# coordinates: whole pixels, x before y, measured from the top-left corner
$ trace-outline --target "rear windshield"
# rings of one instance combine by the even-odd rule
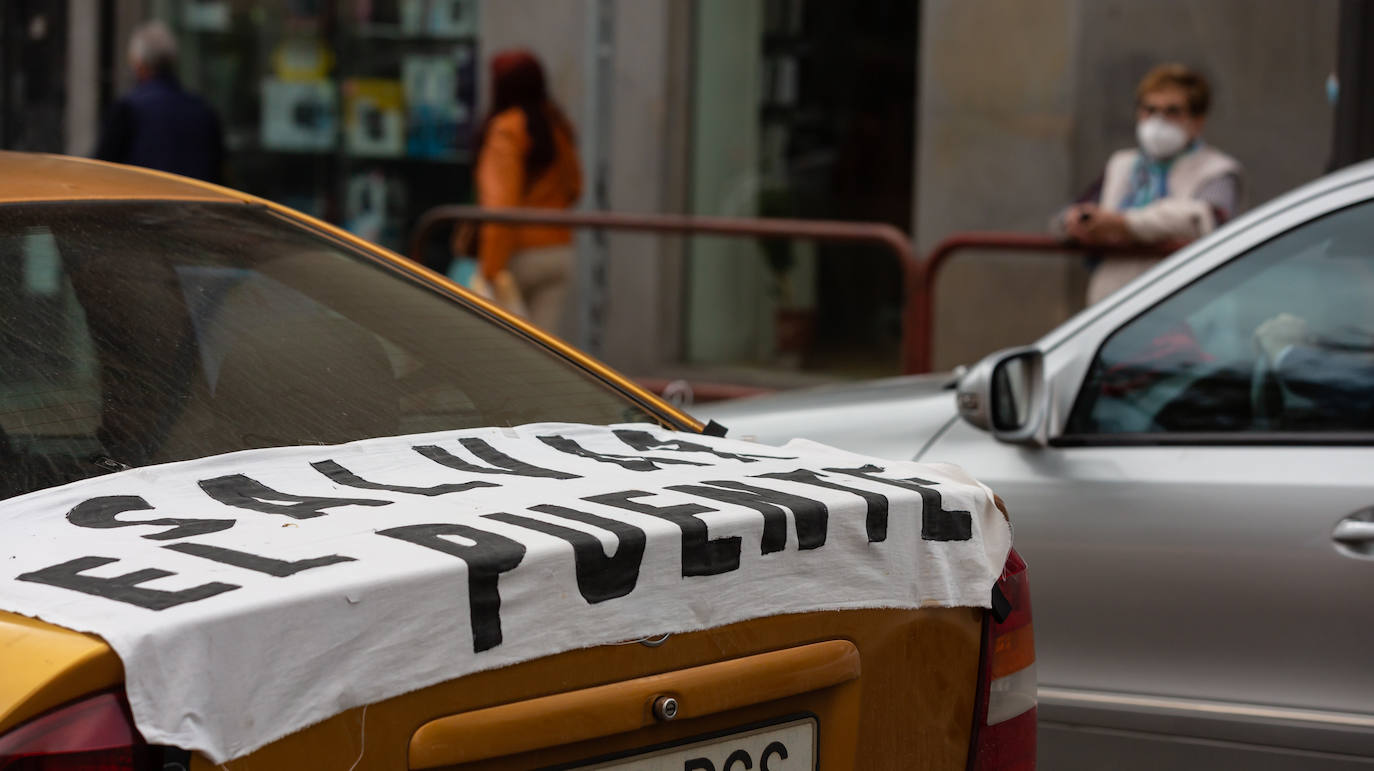
[[[262,208],[242,204],[136,203],[0,205],[0,499],[111,471],[252,448],[345,442],[365,438],[472,427],[564,420],[591,424],[660,420],[589,373],[463,304]]]

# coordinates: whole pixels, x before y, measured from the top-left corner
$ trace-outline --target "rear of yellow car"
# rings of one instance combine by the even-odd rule
[[[1030,769],[1035,757],[1034,654],[1025,566],[1013,550],[993,596],[993,609],[953,608],[847,610],[771,616],[691,633],[576,650],[466,676],[336,715],[223,765],[226,769],[518,769],[543,768],[666,769],[689,771],[793,771],[797,769]],[[222,767],[176,748],[148,747],[139,736],[122,693],[123,671],[117,655],[100,639],[0,611],[0,771],[105,769],[111,771]],[[141,188],[136,174],[94,164],[77,174],[53,159],[18,164],[11,156],[11,194],[25,183],[35,187],[36,198],[181,200],[215,214],[228,193],[149,174]],[[439,389],[472,373],[471,361],[445,362],[454,347],[437,338],[438,327],[418,331],[379,312],[376,324],[440,376],[411,378],[422,390],[398,400],[418,411],[401,416],[410,431],[435,430],[470,418],[475,426],[569,418],[535,413],[495,418],[483,403],[452,406]],[[622,379],[524,327],[518,330],[578,365],[563,386],[588,413],[573,418],[602,423],[659,415],[665,424],[690,429],[692,422],[642,394],[602,396],[604,389],[631,389]],[[159,463],[254,447],[350,441],[332,424],[282,440],[241,438],[236,445],[188,418],[158,431],[169,438],[140,462]],[[371,283],[363,267],[335,260],[331,275],[336,284],[359,272],[359,294],[383,309],[417,305],[400,283]],[[224,244],[268,219],[220,211]],[[14,487],[6,497],[99,472],[83,466],[49,481]],[[202,674],[207,690],[222,678],[255,678],[254,672],[208,671]],[[317,223],[310,223],[345,252],[357,240]],[[187,390],[180,415],[195,417],[202,394]],[[251,415],[271,413],[270,401],[241,398]],[[470,345],[490,325],[474,323],[458,336]],[[519,393],[495,393],[491,403],[514,403]],[[294,263],[285,258],[275,263],[279,277]],[[173,301],[181,294],[165,292],[148,300]],[[397,434],[362,427],[361,435]],[[377,262],[394,258],[370,252]],[[144,212],[132,204],[119,211]]]
[[[1024,563],[1012,552],[993,612],[969,608],[824,612],[763,618],[690,634],[575,651],[469,676],[338,715],[228,764],[228,769],[501,769],[568,768],[790,771],[794,769],[1028,769],[1034,767],[1034,658]],[[95,639],[10,614],[0,614],[0,770],[97,769],[141,771],[184,761],[181,752],[143,746],[120,695],[121,666],[111,650]],[[215,768],[197,756],[189,768]],[[244,676],[252,673],[210,673],[205,678]]]

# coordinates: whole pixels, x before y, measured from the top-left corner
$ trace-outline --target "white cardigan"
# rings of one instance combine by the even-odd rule
[[[1169,195],[1145,206],[1121,212],[1131,233],[1139,241],[1192,240],[1211,232],[1217,225],[1211,204],[1198,196],[1204,187],[1229,175],[1239,179],[1242,169],[1235,159],[1206,144],[1179,157],[1171,164],[1167,181]],[[1141,151],[1132,147],[1115,152],[1107,161],[1099,204],[1102,209],[1117,211],[1129,185],[1132,172]]]

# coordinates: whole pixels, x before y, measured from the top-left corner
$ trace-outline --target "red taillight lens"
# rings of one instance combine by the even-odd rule
[[[1005,614],[1000,622],[990,615],[985,625],[978,698],[976,703],[969,768],[975,771],[1032,771],[1036,766],[1036,691],[1035,660],[1029,586],[1025,563],[1013,548],[1009,555],[996,590],[1007,603],[1000,608]]]
[[[0,737],[0,771],[138,771],[149,768],[150,749],[135,730],[127,705],[117,693],[103,693],[58,709],[34,719]]]

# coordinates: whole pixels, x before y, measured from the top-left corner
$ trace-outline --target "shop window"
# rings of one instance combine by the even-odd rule
[[[421,212],[438,204],[471,201],[471,139],[476,118],[477,0],[258,0],[194,0],[190,2],[155,1],[154,13],[172,26],[181,41],[180,71],[185,85],[211,101],[223,120],[229,155],[228,184],[341,225],[364,238],[399,251]]]

